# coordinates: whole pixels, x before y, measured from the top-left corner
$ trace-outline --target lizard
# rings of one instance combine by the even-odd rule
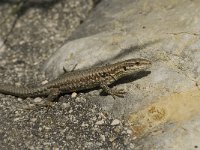
[[[67,72],[63,74],[57,78],[43,85],[35,87],[27,87],[17,86],[5,84],[0,84],[0,93],[14,96],[23,98],[32,97],[47,97],[47,100],[52,101],[53,101],[61,94],[68,93],[77,92],[90,89],[97,87],[101,88],[101,89],[115,98],[115,96],[122,97],[125,93],[123,89],[114,90],[109,87],[109,85],[110,85],[121,78],[130,75],[135,74],[148,68],[151,66],[151,61],[141,58],[136,58],[134,59],[130,59],[118,62],[113,64],[109,64],[91,68],[83,70],[75,70],[71,72]]]

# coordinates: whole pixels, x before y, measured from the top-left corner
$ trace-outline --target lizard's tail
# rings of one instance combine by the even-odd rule
[[[38,96],[35,94],[38,92],[37,88],[31,88],[21,87],[10,85],[4,84],[0,84],[0,93],[8,95],[10,95],[24,98],[29,97],[34,97]],[[38,95],[39,97],[39,94]]]

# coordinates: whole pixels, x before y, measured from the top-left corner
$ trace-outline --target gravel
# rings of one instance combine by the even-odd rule
[[[92,102],[92,98],[84,94],[79,93],[71,95],[63,95],[55,102],[51,108],[37,106],[36,104],[44,100],[44,98],[29,98],[23,99],[7,95],[0,94],[0,149],[52,149],[56,150],[61,149],[130,149],[134,147],[130,131],[127,126],[128,126],[124,120],[117,120],[104,111]],[[54,0],[49,1],[45,0],[30,1],[24,2],[19,0],[17,1],[2,1],[0,4],[0,18],[1,22],[0,31],[0,43],[6,42],[0,49],[0,70],[1,82],[10,84],[31,86],[42,84],[48,80],[40,69],[46,59],[54,53],[64,42],[76,28],[77,26],[81,24],[94,7],[97,1],[87,0],[60,0],[55,2]],[[17,22],[12,30],[12,24],[16,21]]]

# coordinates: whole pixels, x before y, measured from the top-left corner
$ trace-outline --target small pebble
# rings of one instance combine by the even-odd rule
[[[26,42],[24,41],[20,41],[19,44],[20,45],[24,44]]]
[[[42,81],[42,85],[46,84],[47,83],[49,82],[47,80],[43,80],[45,81]]]
[[[64,103],[62,104],[62,108],[65,109],[70,107],[70,103],[68,102],[69,103]]]
[[[77,95],[76,91],[75,93],[74,91],[71,95],[71,98],[75,98]]]
[[[45,126],[44,127],[45,130],[50,130],[52,128]]]
[[[19,121],[21,119],[19,118],[15,118],[14,121]]]
[[[34,146],[30,146],[29,148],[28,146],[28,149],[33,150],[35,150],[35,147]]]
[[[42,98],[38,97],[36,97],[33,101],[36,103],[38,103],[42,101]]]
[[[118,137],[111,137],[110,136],[109,141],[112,142]]]
[[[112,126],[120,124],[120,120],[116,119],[114,120],[113,120],[111,124]]]
[[[134,140],[136,140],[138,138],[135,136],[131,138]]]
[[[128,135],[129,134],[132,134],[132,130],[127,130]]]
[[[30,122],[34,122],[38,119],[36,118],[31,118],[30,120],[32,121]]]
[[[103,142],[104,140],[105,142],[105,135],[103,135],[101,134],[100,136]]]
[[[72,113],[73,111],[74,110],[69,110],[69,113]]]
[[[76,103],[85,103],[86,101],[86,99],[81,97],[77,97],[75,100]]]
[[[22,98],[17,98],[18,101],[21,102],[23,101]]]
[[[94,124],[99,125],[100,125],[104,124],[104,120],[99,120],[101,121],[98,121]]]
[[[82,123],[81,126],[84,127],[88,127],[89,125],[85,123]]]
[[[14,84],[17,86],[21,86],[22,85],[18,82]]]

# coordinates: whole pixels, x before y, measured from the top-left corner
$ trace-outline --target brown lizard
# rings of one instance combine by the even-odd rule
[[[68,93],[80,91],[93,88],[98,87],[102,88],[106,93],[112,95],[115,99],[115,96],[123,97],[124,92],[125,93],[122,89],[116,90],[114,90],[108,87],[108,86],[122,77],[137,73],[150,67],[151,66],[151,62],[149,60],[145,59],[138,58],[136,59],[130,59],[116,63],[108,65],[96,67],[84,70],[77,70],[72,72],[68,72],[62,75],[56,79],[45,84],[37,87],[20,87],[11,85],[1,84],[0,85],[0,93],[11,95],[24,98],[29,97],[47,97],[48,100],[52,101],[61,94],[64,93]]]

